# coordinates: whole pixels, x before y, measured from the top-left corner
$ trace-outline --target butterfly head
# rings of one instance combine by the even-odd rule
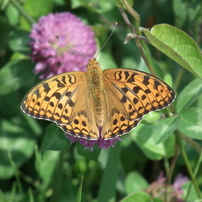
[[[100,67],[100,63],[98,62],[97,61],[94,57],[93,59],[90,59],[89,62],[86,67],[88,71],[89,70],[94,69],[99,69]]]

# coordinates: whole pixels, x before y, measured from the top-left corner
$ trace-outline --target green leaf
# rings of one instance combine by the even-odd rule
[[[90,4],[88,0],[71,0],[71,4],[72,8],[86,7],[88,9],[95,12],[100,13],[109,11],[114,7],[116,6],[110,2],[111,1],[105,0],[99,1],[95,0],[91,0]]]
[[[157,145],[155,144],[154,139],[152,135],[155,126],[157,125],[148,125],[140,123],[136,128],[131,131],[131,133],[130,133],[132,138],[137,144],[143,152],[149,159],[154,160],[159,160],[163,158],[164,157],[168,157],[172,154],[170,150],[166,150],[165,147],[168,143],[169,146],[173,145],[173,141],[175,140],[169,140],[171,139],[166,140],[166,143],[164,142]]]
[[[178,127],[179,130],[185,135],[189,137],[197,139],[202,140],[202,109],[200,108],[192,107],[188,109],[180,114],[181,118],[181,121]]]
[[[16,92],[9,94],[5,96],[1,96],[0,99],[0,107],[1,115],[2,117],[6,117],[6,119],[15,120],[15,122],[19,124],[22,127],[27,130],[25,133],[32,133],[37,136],[39,136],[40,135],[42,130],[41,126],[37,120],[32,118],[26,114],[22,112],[22,111],[20,108],[20,102],[22,98],[21,96],[21,92],[16,91]]]
[[[102,53],[102,51],[99,55],[99,56],[98,60],[101,65],[101,68],[104,69],[113,68],[117,68],[117,66],[113,59],[112,58],[111,54]]]
[[[88,3],[87,2],[79,0],[71,0],[71,4],[73,9],[77,8],[82,7],[84,3]]]
[[[151,202],[152,199],[150,197],[147,193],[143,192],[137,192],[139,193],[135,193],[130,195],[126,197],[122,200],[119,202],[137,202],[135,201],[140,202]]]
[[[59,6],[65,6],[66,4],[65,0],[54,0],[54,6],[58,7]]]
[[[118,7],[124,8],[123,4],[121,0],[113,0]]]
[[[173,1],[173,9],[175,14],[180,21],[182,25],[183,24],[184,24],[185,21],[187,16],[187,12],[181,12],[183,11],[181,10],[186,11],[187,7],[187,3],[183,0],[177,0]]]
[[[126,188],[126,192],[128,195],[134,192],[142,191],[142,190],[146,189],[149,185],[147,181],[142,177],[143,176],[139,174],[141,173],[136,172],[132,171],[134,172],[131,172],[127,175],[125,184]]]
[[[115,144],[117,145],[113,148],[110,148],[109,152],[109,156],[107,162],[106,168],[104,170],[103,177],[101,182],[99,191],[98,196],[98,202],[103,202],[105,201],[110,202],[115,201],[116,193],[116,187],[118,175],[118,170],[120,158],[120,143],[119,141]]]
[[[29,187],[28,191],[29,197],[29,202],[34,202],[34,195],[31,188]]]
[[[167,118],[158,122],[155,126],[153,131],[152,133],[154,140],[155,144],[158,144],[166,140],[175,130],[179,124],[180,122],[180,118],[179,116],[177,117],[173,117]]]
[[[23,118],[22,120],[21,118],[22,125],[26,125],[26,127],[29,126],[34,134],[37,136],[41,135],[42,131],[42,127],[41,126],[37,120],[29,116],[23,112],[21,111]]]
[[[170,25],[166,24],[160,24],[162,25],[157,25],[152,28],[151,31],[147,30],[148,29],[143,29],[144,34],[145,34],[153,46],[154,46],[165,54],[172,59],[198,77],[202,78],[202,67],[201,69],[202,61],[202,56],[200,51],[195,41],[189,36],[184,32]]]
[[[35,1],[31,0],[26,0],[23,6],[27,13],[35,19],[37,20],[40,17],[47,14],[51,13],[53,5],[53,0],[39,0]],[[21,18],[21,26],[22,28],[30,30],[30,25],[26,18],[22,17]]]
[[[202,10],[201,0],[196,0],[194,1],[187,1],[187,7],[188,13],[187,11],[188,15],[188,16],[191,21],[195,20],[196,17],[200,15],[201,15],[201,10],[202,12],[201,8]]]
[[[88,149],[84,149],[86,148],[78,142],[80,141],[77,141],[77,153],[82,156],[88,159],[90,159],[94,161],[98,162],[98,157],[100,153],[101,149],[96,146],[94,146],[92,150]]]
[[[16,171],[16,168],[19,167],[30,158],[34,151],[34,146],[36,142],[35,137],[26,130],[23,128],[3,119],[1,119],[0,124],[0,154],[1,158],[0,165],[0,179],[7,179],[13,176]]]
[[[120,7],[125,8],[125,7],[122,0],[113,0],[118,7]],[[129,5],[132,7],[133,5],[133,0],[127,0]]]
[[[69,139],[65,137],[64,132],[55,124],[53,123],[49,125],[46,130],[45,135],[43,140],[41,149],[42,155],[48,150],[60,151],[61,150],[66,149],[70,147],[71,143]]]
[[[21,87],[26,85],[31,82],[34,76],[33,72],[31,70],[33,66],[33,65],[30,60],[14,60],[9,62],[1,69],[0,74],[0,95],[3,95],[8,94],[14,91],[15,91]],[[31,65],[31,69],[30,67]]]
[[[173,82],[171,74],[166,74],[165,73],[164,78],[163,80],[170,86],[174,85],[173,84]]]
[[[14,28],[10,31],[9,36],[9,45],[12,51],[13,50],[15,52],[20,52],[26,55],[27,55],[30,50],[29,45],[28,47],[30,40],[31,42],[31,38],[29,36],[29,32],[25,30],[19,29],[14,29]]]
[[[200,0],[190,1],[179,0],[175,0],[174,2],[173,0],[173,7],[175,14],[180,21],[182,25],[186,22],[187,16],[189,17],[190,21],[192,21],[198,16],[196,15],[200,15],[201,9],[201,2]],[[184,11],[186,12],[181,12]]]
[[[13,26],[14,26],[15,24],[16,26],[19,21],[19,15],[20,17],[18,9],[12,4],[8,5],[10,6],[7,6],[5,11],[8,19],[9,20],[9,24]]]
[[[132,138],[137,144],[143,152],[149,159],[154,160],[159,160],[163,158],[166,154],[164,149],[164,145],[161,143],[157,145],[154,143],[154,139],[152,135],[152,133],[154,126],[143,124],[140,123],[134,130],[130,133]]]
[[[191,201],[196,202],[197,202],[199,198],[198,197],[196,190],[194,187],[192,182],[187,182],[182,185],[182,189],[184,194],[182,195],[187,196],[188,193],[189,193],[188,197],[186,199],[186,201],[193,202]]]
[[[195,79],[195,80],[188,84],[181,92],[179,96],[178,95],[176,102],[177,100],[176,107],[177,113],[179,113],[184,110],[186,109],[198,99],[202,94],[202,80],[200,79]]]
[[[36,170],[40,177],[41,181],[40,187],[39,188],[41,192],[45,192],[50,184],[50,183],[53,179],[52,178],[54,175],[55,167],[57,166],[57,162],[59,158],[60,152],[54,151],[46,151],[46,152],[43,156],[43,160],[41,157],[40,153],[37,153],[37,156],[35,164]]]
[[[151,123],[153,123],[160,119],[160,113],[159,113],[155,111],[154,112],[150,112],[150,113],[144,116],[144,120],[142,121],[146,120],[146,122]]]
[[[76,202],[81,202],[82,194],[82,190],[83,180],[83,176],[81,180],[81,181],[78,192],[77,191],[77,195],[75,201]]]
[[[163,202],[162,199],[158,198],[153,198],[153,201],[151,202]]]
[[[2,13],[0,19],[0,25],[1,29],[0,34],[0,53],[2,54],[0,63],[1,65],[5,63],[6,60],[7,62],[7,58],[5,57],[9,51],[8,48],[8,34],[10,30],[10,26],[9,25],[8,20],[5,15],[5,14]],[[3,3],[1,0],[1,7]]]

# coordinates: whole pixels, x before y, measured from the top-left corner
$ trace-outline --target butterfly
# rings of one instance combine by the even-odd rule
[[[21,108],[25,113],[34,118],[47,120],[54,122],[66,133],[74,137],[83,138],[90,140],[98,140],[100,137],[106,140],[115,138],[131,131],[141,121],[142,117],[150,112],[162,109],[170,105],[175,100],[175,94],[171,87],[158,78],[148,73],[136,70],[120,68],[101,70],[100,65],[95,59],[90,59],[87,68],[87,72],[69,72],[60,74],[44,80],[39,83],[28,92],[22,101]]]

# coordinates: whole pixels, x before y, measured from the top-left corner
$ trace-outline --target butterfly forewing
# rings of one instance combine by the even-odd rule
[[[27,94],[22,101],[21,106],[22,110],[29,115],[35,118],[44,119],[63,124],[67,124],[72,121],[74,112],[75,110],[75,106],[81,103],[77,101],[78,99],[78,92],[83,91],[81,83],[85,84],[85,79],[86,77],[85,72],[73,72],[71,73],[66,73],[55,76],[42,81],[38,84],[29,92]]]
[[[126,69],[110,69],[103,72],[105,84],[110,90],[109,96],[113,95],[117,97],[125,110],[121,111],[128,119],[133,120],[141,118],[142,116],[152,111],[159,110],[167,106],[174,100],[175,96],[174,92],[166,83],[154,76],[150,74],[139,71]],[[125,115],[126,110],[127,114]]]

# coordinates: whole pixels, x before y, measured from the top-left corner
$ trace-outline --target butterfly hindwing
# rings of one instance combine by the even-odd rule
[[[141,118],[139,119],[134,120],[130,120],[126,119],[122,113],[114,106],[113,107],[115,108],[112,108],[110,117],[109,115],[108,117],[106,112],[105,114],[106,116],[106,121],[103,126],[102,129],[102,137],[105,139],[112,139],[118,136],[120,136],[130,132],[133,128],[137,126],[137,125],[141,120]]]
[[[88,110],[82,110],[78,112],[78,115],[76,115],[73,121],[69,124],[57,124],[64,132],[70,135],[75,137],[84,138],[90,140],[95,140],[99,139],[99,131],[97,126],[95,122],[95,120],[89,112]],[[87,107],[86,109],[89,107],[85,106]]]

